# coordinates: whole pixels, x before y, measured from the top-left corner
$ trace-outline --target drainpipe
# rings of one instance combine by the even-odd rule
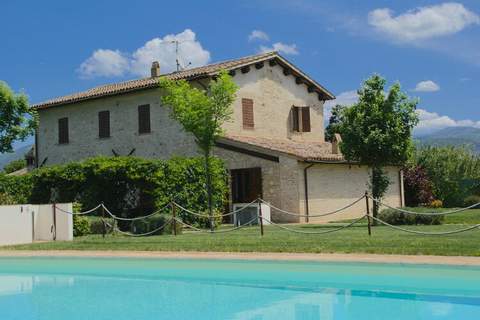
[[[304,168],[304,181],[305,199],[305,213],[306,217],[305,222],[309,223],[309,206],[308,187],[308,179],[307,170],[314,165],[314,163],[310,163],[309,165]]]

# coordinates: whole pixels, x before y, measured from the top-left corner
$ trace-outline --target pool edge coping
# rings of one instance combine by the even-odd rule
[[[201,259],[224,260],[253,260],[268,261],[301,261],[324,262],[354,262],[377,263],[408,264],[448,265],[463,266],[480,266],[480,257],[464,256],[438,256],[416,255],[392,255],[370,254],[356,254],[322,253],[315,254],[309,253],[286,253],[244,252],[198,252],[176,251],[100,251],[60,250],[41,250],[37,251],[25,250],[0,250],[0,257],[76,257],[121,258],[153,258],[176,259]]]

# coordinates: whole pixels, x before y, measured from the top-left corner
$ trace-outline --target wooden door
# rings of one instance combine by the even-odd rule
[[[234,203],[248,203],[253,201],[259,197],[262,197],[262,183],[261,168],[255,167],[256,168],[236,169],[231,170],[231,179],[232,201]]]

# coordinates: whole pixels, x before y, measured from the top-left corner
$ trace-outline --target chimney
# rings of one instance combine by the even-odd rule
[[[160,65],[158,61],[154,61],[153,63],[152,61],[151,72],[151,76],[152,78],[161,76],[160,75]]]
[[[340,134],[336,133],[335,133],[332,140],[331,145],[332,143],[332,154],[341,154],[339,146],[342,141]]]

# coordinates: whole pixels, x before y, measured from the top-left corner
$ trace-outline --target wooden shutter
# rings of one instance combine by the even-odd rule
[[[69,133],[68,122],[68,118],[64,117],[66,118],[60,118],[58,121],[58,135],[59,133],[58,139],[58,143],[61,144],[65,144],[69,143]]]
[[[110,137],[110,115],[109,111],[102,111],[98,113],[99,129],[99,138],[106,138]]]
[[[253,100],[251,99],[242,98],[242,112],[243,124],[243,128],[250,129],[254,128],[254,121],[253,104]]]
[[[139,129],[139,133],[141,134],[145,133],[149,133],[151,132],[150,123],[150,105],[142,105],[138,107],[138,113]]]
[[[302,132],[309,132],[311,131],[310,118],[310,108],[308,107],[303,107],[302,110]]]
[[[291,111],[292,123],[292,130],[297,132],[301,131],[299,129],[299,107],[297,107],[293,106]]]

